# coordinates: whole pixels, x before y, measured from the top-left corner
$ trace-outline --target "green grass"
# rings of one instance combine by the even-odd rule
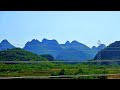
[[[58,63],[42,62],[41,63],[33,64],[23,64],[25,63],[17,64],[4,64],[0,63],[0,77],[12,77],[29,76],[56,76],[60,75],[61,70],[64,69],[64,75],[82,75],[99,74],[119,74],[120,72],[120,65],[107,65],[91,64],[84,64],[86,63],[78,64],[70,64]],[[87,76],[89,77],[77,77],[78,80],[79,79],[95,79],[99,77],[91,76]],[[76,77],[72,77],[75,78],[76,78]]]

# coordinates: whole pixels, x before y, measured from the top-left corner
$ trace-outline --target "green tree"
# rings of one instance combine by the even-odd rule
[[[65,70],[63,68],[59,73],[59,75],[65,75]]]

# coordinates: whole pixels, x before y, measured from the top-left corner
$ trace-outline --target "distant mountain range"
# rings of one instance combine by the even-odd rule
[[[40,42],[37,40],[33,39],[31,42],[27,42],[24,48],[22,49],[29,51],[30,51],[39,55],[44,54],[49,54],[53,56],[55,58],[59,53],[60,52],[63,50],[61,46],[62,45],[58,45],[60,44],[55,40],[51,40],[43,39],[42,42]]]
[[[67,42],[64,44],[59,44],[55,39],[51,40],[46,39],[44,38],[41,42],[36,39],[31,40],[33,41],[29,41],[25,44],[24,48],[21,48],[27,51],[32,52],[39,55],[48,54],[52,55],[55,59],[60,60],[89,60],[94,59],[94,58],[97,53],[98,52],[106,47],[104,44],[101,44],[101,45],[97,47],[93,46],[94,47],[90,48],[87,46],[75,40],[70,43],[69,41],[65,41]],[[6,40],[3,40],[0,44],[0,51],[3,50],[11,49],[13,48],[17,48],[11,44]]]

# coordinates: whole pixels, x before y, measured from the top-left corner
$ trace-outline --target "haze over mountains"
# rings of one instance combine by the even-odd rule
[[[54,40],[49,40],[44,38],[41,42],[36,39],[31,40],[33,41],[29,41],[25,44],[24,48],[21,48],[27,51],[32,52],[39,55],[45,54],[49,54],[53,56],[56,60],[89,60],[94,59],[94,58],[98,51],[100,51],[100,50],[105,48],[106,46],[103,44],[101,44],[101,45],[97,47],[93,46],[94,47],[90,48],[87,46],[75,40],[70,43],[69,41],[65,41],[67,42],[64,44],[60,44],[56,41],[58,40],[52,39]],[[0,50],[3,50],[15,48],[15,46],[14,46],[7,41],[8,40],[3,40],[0,44]]]

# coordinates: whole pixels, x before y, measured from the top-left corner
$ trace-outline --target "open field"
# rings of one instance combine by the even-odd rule
[[[71,63],[55,62],[23,62],[13,62],[15,63],[7,62],[0,62],[0,79],[32,79],[109,79],[120,78],[120,65],[118,64],[101,65],[101,64],[84,63],[75,63],[69,64]]]

